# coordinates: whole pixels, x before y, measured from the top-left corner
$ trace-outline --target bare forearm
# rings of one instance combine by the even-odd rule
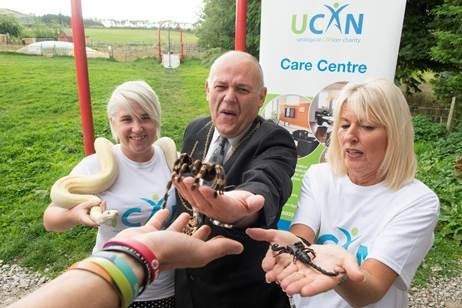
[[[361,267],[364,277],[363,281],[355,282],[348,279],[335,288],[336,292],[354,307],[359,306],[363,306],[375,303],[381,299],[387,292],[393,283],[397,276],[395,272],[379,261],[372,259],[368,259]]]
[[[370,283],[369,281],[371,277],[364,271],[365,277],[365,282],[354,282],[350,280],[345,281],[334,290],[343,298],[353,307],[360,307],[368,305],[376,302],[382,298],[384,294],[380,294],[379,292],[369,285]]]
[[[40,308],[60,308],[64,307],[69,308],[78,308],[83,306],[91,308],[117,307],[119,302],[118,296],[116,292],[106,281],[92,273],[78,270],[74,270],[65,273],[29,295],[8,307],[13,308],[33,307]]]
[[[43,218],[44,227],[47,231],[60,232],[64,232],[69,230],[73,228],[77,224],[72,215],[70,211],[53,205],[50,205],[45,211]]]
[[[45,308],[59,308],[63,307],[70,308],[79,308],[84,306],[90,308],[118,307],[120,303],[119,296],[115,288],[102,278],[92,273],[81,270],[71,270],[62,274],[44,286],[9,307],[10,308],[30,307]],[[118,253],[114,252],[114,254],[123,259],[131,268],[139,281],[143,281],[144,277],[143,271],[140,265],[130,257],[122,253]]]

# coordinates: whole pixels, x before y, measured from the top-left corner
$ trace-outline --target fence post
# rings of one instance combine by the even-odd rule
[[[447,131],[450,132],[451,132],[454,120],[455,107],[456,97],[454,96],[453,95],[450,108],[447,123]]]

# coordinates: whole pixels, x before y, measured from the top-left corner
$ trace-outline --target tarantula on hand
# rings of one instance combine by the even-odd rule
[[[197,188],[200,184],[201,179],[215,191],[215,198],[219,194],[223,194],[225,185],[224,169],[222,165],[205,162],[198,160],[193,161],[191,157],[186,153],[182,153],[174,164],[171,179],[167,185],[166,191],[162,208],[165,208],[167,202],[168,194],[174,180],[181,181],[183,176],[190,176],[194,177],[194,182],[192,186],[193,190]]]

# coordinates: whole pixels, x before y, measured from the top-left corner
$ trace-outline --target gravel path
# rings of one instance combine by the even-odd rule
[[[7,264],[0,260],[0,307],[5,307],[10,304],[39,287],[48,281],[48,279],[36,273],[33,273],[17,265],[13,265]]]
[[[427,287],[423,289],[412,287],[410,291],[410,303],[409,307],[416,308],[438,307],[439,308],[462,308],[462,275],[451,279],[431,279]],[[40,274],[33,273],[17,265],[6,264],[0,259],[0,308],[8,305],[39,287],[49,280],[39,275]]]

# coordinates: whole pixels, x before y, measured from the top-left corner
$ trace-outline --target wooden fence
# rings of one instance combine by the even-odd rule
[[[133,61],[140,58],[153,57],[158,57],[158,49],[157,45],[149,44],[142,44],[138,43],[128,44],[110,44],[102,42],[92,42],[87,46],[100,51],[109,52],[110,56],[117,61],[124,62]],[[202,51],[196,44],[183,44],[183,50],[185,57],[199,57]],[[170,50],[174,53],[179,53],[180,48],[178,44],[172,44]],[[167,49],[165,45],[162,48],[162,53],[167,53]]]
[[[411,104],[409,105],[412,115],[417,115],[417,114],[429,116],[433,120],[431,121],[437,122],[442,124],[446,124],[447,130],[451,131],[456,121],[462,121],[462,108],[456,108],[456,97],[453,97],[451,101],[450,107],[438,106],[422,106],[415,104]],[[458,104],[460,105],[460,101]]]
[[[140,58],[153,57],[157,57],[157,45],[147,44],[121,44],[111,45],[107,43],[96,42],[87,46],[101,52],[108,53],[116,61],[125,62],[133,61]],[[195,44],[187,45],[189,44],[184,44],[183,48],[185,57],[194,57],[198,58],[203,51]],[[25,46],[24,44],[0,44],[0,52],[13,52]],[[180,47],[172,44],[171,49],[174,53],[179,53]],[[167,53],[167,48],[162,46],[162,52]]]
[[[432,106],[430,107],[426,106],[410,105],[410,110],[413,115],[425,115],[431,117],[431,118],[433,122],[444,123],[448,120],[449,110],[449,108],[437,106]]]

